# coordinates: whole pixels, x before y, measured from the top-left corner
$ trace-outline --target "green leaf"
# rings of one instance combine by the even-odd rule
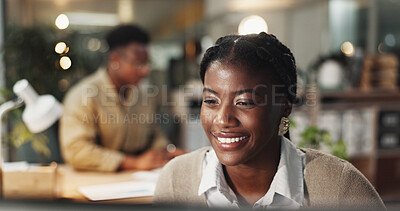
[[[290,127],[295,128],[297,127],[296,123],[294,121],[294,119],[293,121],[290,117],[289,119]]]
[[[27,143],[31,142],[31,145],[33,149],[36,153],[40,154],[46,157],[48,157],[52,154],[48,146],[49,140],[47,136],[41,133],[37,134],[35,134],[31,133],[24,123],[22,121],[18,121],[18,119],[13,119],[15,120],[14,124],[15,124],[13,128],[7,138],[14,147],[18,148]]]
[[[316,126],[312,125],[308,127],[307,127],[300,135],[302,139],[298,144],[299,147],[306,148],[320,149],[321,145],[326,146],[327,146],[331,154],[340,158],[347,160],[347,155],[345,142],[342,140],[338,140],[337,142],[333,142],[331,136],[329,132],[323,129],[320,129]]]
[[[45,156],[45,157],[49,157],[51,154],[51,153],[47,145],[49,141],[47,137],[48,136],[46,136],[42,134],[39,134],[33,138],[31,142],[32,147],[36,152]]]

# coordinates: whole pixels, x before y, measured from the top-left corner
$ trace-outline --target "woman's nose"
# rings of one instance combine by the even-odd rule
[[[235,127],[239,125],[239,121],[235,117],[233,109],[231,105],[221,105],[219,110],[218,111],[218,112],[214,119],[214,124],[221,128],[228,128]]]

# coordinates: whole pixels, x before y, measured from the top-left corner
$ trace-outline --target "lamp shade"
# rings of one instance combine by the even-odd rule
[[[26,79],[22,79],[15,84],[13,88],[14,93],[24,101],[26,105],[25,109],[22,115],[22,119],[27,126],[30,131],[34,133],[42,132],[48,128],[52,125],[59,119],[61,115],[63,110],[62,106],[53,96],[49,95],[45,95],[39,96]]]

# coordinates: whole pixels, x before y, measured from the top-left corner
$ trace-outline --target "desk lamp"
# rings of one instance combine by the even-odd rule
[[[23,112],[22,117],[23,121],[31,132],[36,133],[44,131],[52,125],[58,120],[61,115],[63,110],[62,106],[53,96],[49,95],[45,95],[39,96],[26,79],[21,80],[16,82],[13,88],[14,93],[19,97],[15,100],[12,100],[7,102],[0,105],[0,198],[4,197],[3,196],[3,182],[2,173],[3,175],[2,166],[3,162],[2,147],[2,118],[5,113],[9,111],[17,108],[22,106],[24,102],[26,106]]]

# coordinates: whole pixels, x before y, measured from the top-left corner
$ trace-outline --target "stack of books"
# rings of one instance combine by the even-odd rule
[[[388,54],[386,55],[381,55],[367,56],[364,61],[363,67],[360,84],[360,88],[365,91],[377,90],[392,90],[394,91],[398,89],[397,83],[398,73],[398,69],[399,61],[395,55]]]

